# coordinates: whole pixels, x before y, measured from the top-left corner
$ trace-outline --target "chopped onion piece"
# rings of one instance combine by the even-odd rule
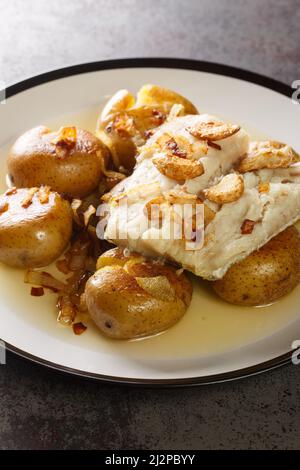
[[[68,261],[65,257],[64,259],[57,260],[55,264],[57,268],[60,272],[64,274],[68,274],[70,271],[68,265]]]
[[[82,269],[84,270],[76,271],[69,278],[68,277],[66,290],[70,295],[73,294],[79,293],[80,290],[84,290],[84,287],[87,280],[88,276],[85,270],[86,269]]]
[[[65,326],[73,325],[72,324],[76,316],[76,308],[74,304],[72,302],[69,296],[70,295],[63,295],[59,297],[57,305],[59,310],[57,321],[61,324]]]
[[[23,200],[21,204],[23,208],[27,208],[31,205],[34,194],[38,191],[39,188],[35,187],[28,189],[28,191],[27,195]]]
[[[184,271],[184,268],[179,268],[181,269],[176,270],[176,274],[178,277],[182,275]]]
[[[87,234],[82,234],[84,235],[79,236],[75,242],[74,242],[69,251],[70,255],[70,259],[68,264],[70,271],[76,271],[84,269],[85,265],[86,259],[91,242]]]
[[[52,276],[52,275],[44,271],[42,271],[28,270],[25,274],[24,281],[25,283],[32,284],[42,287],[50,289],[55,292],[62,291],[66,288],[66,284],[65,284]]]
[[[118,182],[126,178],[126,175],[120,172],[115,171],[111,170],[107,170],[106,168],[104,159],[101,159],[101,168],[102,172],[106,177],[110,179],[117,180],[116,182]]]
[[[96,260],[90,256],[89,255],[86,259],[86,262],[85,266],[86,270],[90,272],[94,272],[96,269]]]
[[[87,227],[89,223],[91,216],[95,214],[96,212],[96,210],[94,206],[92,205],[90,205],[87,210],[83,213],[84,221],[84,226]]]
[[[73,219],[78,225],[82,225],[82,223],[80,219],[80,217],[77,211],[81,207],[82,203],[82,200],[78,199],[73,199],[71,203],[71,207],[73,214]]]
[[[36,296],[37,297],[42,296],[44,295],[44,291],[43,287],[32,287],[31,290],[31,294],[32,296]]]
[[[75,271],[81,270],[85,268],[86,255],[87,253],[83,251],[82,252],[74,253],[72,255],[69,263],[69,267],[70,271],[77,272]]]
[[[85,332],[87,328],[83,323],[79,322],[80,323],[74,323],[73,326],[73,331],[76,335],[80,335]]]
[[[79,311],[82,312],[88,312],[88,310],[86,302],[86,297],[84,292],[83,294],[81,294],[80,298]]]
[[[49,198],[51,190],[50,186],[41,186],[38,193],[38,197],[41,204],[44,204],[49,202]]]

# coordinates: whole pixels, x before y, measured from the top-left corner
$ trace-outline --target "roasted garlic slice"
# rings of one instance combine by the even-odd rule
[[[163,133],[157,140],[154,144],[158,151],[162,152],[169,156],[177,156],[181,158],[192,158],[193,154],[193,148],[191,143],[184,137],[179,135],[175,137],[168,133]]]
[[[274,141],[259,141],[257,142],[251,142],[248,154],[240,162],[237,168],[238,171],[242,173],[258,170],[266,168],[270,169],[283,168],[287,168],[291,165],[300,161],[300,157],[289,145]]]
[[[179,182],[195,178],[203,174],[204,172],[204,167],[200,161],[192,161],[185,158],[174,156],[158,156],[154,157],[152,161],[160,173],[169,178]]]
[[[206,198],[209,200],[218,204],[230,203],[235,201],[239,199],[242,195],[244,191],[244,183],[243,176],[234,173],[224,176],[218,184],[211,187],[203,191]]]
[[[241,128],[237,125],[225,123],[224,122],[211,120],[207,122],[199,122],[194,125],[187,128],[188,132],[195,137],[201,140],[214,141],[222,140],[231,136],[237,133]]]

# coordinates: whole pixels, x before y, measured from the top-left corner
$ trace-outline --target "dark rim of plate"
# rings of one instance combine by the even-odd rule
[[[128,58],[80,64],[47,72],[12,85],[4,90],[0,91],[0,95],[9,98],[24,91],[51,81],[76,75],[99,71],[127,68],[160,68],[190,70],[210,73],[234,78],[256,84],[279,93],[288,97],[292,96],[292,88],[276,80],[242,69],[210,62],[175,58]],[[146,379],[130,378],[104,375],[71,368],[45,360],[17,348],[9,343],[5,343],[7,350],[33,362],[58,371],[81,377],[98,380],[109,383],[150,387],[176,387],[205,385],[245,378],[257,374],[288,364],[291,360],[292,350],[270,360],[253,366],[215,375],[174,379]]]

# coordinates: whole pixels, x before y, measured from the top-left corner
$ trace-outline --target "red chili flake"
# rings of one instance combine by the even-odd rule
[[[207,144],[208,146],[217,150],[222,150],[222,147],[214,142],[212,141],[207,141]]]
[[[61,127],[59,130],[55,139],[51,142],[57,146],[62,147],[69,149],[71,149],[76,145],[77,135],[77,131],[76,127],[72,126],[73,127]]]
[[[87,328],[83,323],[79,322],[80,323],[75,323],[72,325],[73,331],[75,335],[80,335],[85,332]]]
[[[170,138],[166,143],[166,148],[172,152],[172,154],[181,158],[185,158],[187,157],[187,153],[183,150],[180,149],[177,143],[174,138]]]
[[[155,120],[158,124],[162,124],[165,120],[166,118],[165,114],[164,114],[158,110],[154,109],[152,112],[152,114]]]
[[[145,138],[147,139],[151,137],[154,133],[154,130],[146,130],[144,133]]]
[[[249,219],[245,219],[241,227],[241,233],[244,234],[251,234],[253,230],[256,223],[255,221]]]
[[[43,287],[32,287],[31,290],[31,294],[32,296],[36,296],[37,297],[42,296],[44,295],[44,291]]]

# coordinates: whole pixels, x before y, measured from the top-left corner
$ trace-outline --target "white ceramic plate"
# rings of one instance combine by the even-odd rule
[[[225,303],[214,296],[206,283],[196,280],[192,305],[181,322],[163,334],[137,341],[121,342],[105,339],[91,324],[83,335],[76,337],[70,329],[59,327],[56,322],[55,296],[50,294],[40,298],[29,296],[30,288],[23,283],[23,272],[0,265],[0,335],[8,349],[36,362],[70,373],[114,382],[150,385],[188,385],[230,380],[266,370],[290,361],[293,340],[300,339],[299,287],[273,306],[262,308],[240,308]],[[0,174],[1,189],[5,188],[5,164],[7,148],[19,134],[36,125],[43,124],[55,127],[74,124],[94,130],[97,114],[108,96],[123,87],[135,92],[144,83],[155,83],[178,91],[195,103],[200,111],[216,114],[245,126],[254,138],[268,137],[287,142],[300,152],[300,107],[293,104],[289,87],[261,76],[220,65],[173,59],[130,59],[126,60],[86,64],[52,72],[30,79],[8,88],[6,104],[0,105],[1,147]]]

